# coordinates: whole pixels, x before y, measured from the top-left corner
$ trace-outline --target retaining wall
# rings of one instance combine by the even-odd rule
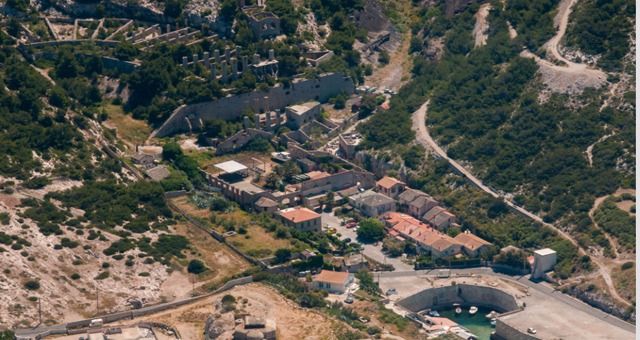
[[[278,108],[282,108],[296,103],[314,100],[324,102],[342,92],[349,94],[355,93],[354,81],[343,73],[337,73],[323,74],[314,79],[299,79],[295,81],[286,89],[282,86],[273,87],[269,92],[257,91],[218,99],[214,101],[182,106],[176,109],[163,125],[152,133],[150,138],[167,136],[172,134],[190,131],[187,119],[197,122],[203,119],[211,119],[234,120],[240,117],[243,111],[249,109],[255,112],[272,110]]]
[[[252,276],[248,276],[229,281],[220,288],[211,293],[183,300],[179,301],[170,302],[153,306],[146,307],[139,309],[100,316],[89,319],[72,322],[67,324],[67,329],[80,328],[84,328],[88,327],[93,319],[101,318],[106,324],[124,319],[133,319],[133,318],[155,313],[180,306],[194,302],[207,297],[230,289],[238,285],[243,285],[252,282]]]
[[[459,285],[427,289],[401,300],[397,304],[412,312],[417,312],[427,309],[438,309],[444,307],[450,307],[455,303],[466,305],[483,306],[501,312],[517,310],[518,306],[513,296],[498,289],[490,287],[462,284],[457,284]]]
[[[492,340],[537,340],[541,339],[532,335],[522,332],[511,326],[506,323],[498,318],[496,320],[496,327],[495,334],[492,334],[491,337]]]

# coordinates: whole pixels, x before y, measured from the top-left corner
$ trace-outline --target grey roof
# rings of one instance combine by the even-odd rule
[[[423,215],[423,219],[428,222],[433,223],[433,221],[432,220],[439,214],[443,211],[445,210],[445,209],[439,206],[436,206]]]
[[[335,193],[341,197],[345,196],[349,197],[350,196],[357,195],[359,192],[357,188],[358,187],[353,186],[339,191]]]
[[[270,207],[274,207],[278,206],[278,203],[271,199],[266,197],[260,197],[255,203],[256,206],[261,207],[269,208]]]
[[[153,158],[153,156],[148,154],[138,153],[131,156],[132,159],[140,161],[141,160],[145,158],[145,157],[149,157]]]
[[[444,210],[442,212],[436,215],[432,223],[436,226],[439,226],[450,219],[452,216],[448,214],[447,215],[448,211]]]
[[[438,202],[436,200],[429,196],[426,196],[426,193],[425,196],[419,196],[409,203],[410,204],[414,206],[420,207],[424,206],[429,202],[435,203],[437,206]]]
[[[364,193],[355,199],[358,201],[365,205],[372,206],[376,206],[390,204],[394,204],[395,202],[394,200],[390,198],[385,195],[373,192],[373,193],[365,196]]]
[[[167,169],[166,166],[157,166],[146,170],[146,174],[151,178],[156,181],[160,181],[164,179],[170,175],[170,173]]]
[[[430,196],[423,192],[418,190],[412,189],[408,189],[404,191],[398,196],[398,199],[403,200],[407,202],[411,202],[413,201],[418,197],[424,196],[429,197],[431,197]]]

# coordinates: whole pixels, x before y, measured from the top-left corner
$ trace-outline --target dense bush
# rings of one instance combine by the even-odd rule
[[[24,284],[24,288],[30,290],[38,290],[40,287],[40,282],[37,280],[29,280]]]
[[[608,233],[616,238],[620,244],[620,245],[629,250],[635,249],[636,239],[636,227],[635,218],[628,213],[618,208],[615,204],[614,199],[608,197],[594,213],[594,219],[598,225]]]
[[[364,221],[360,222],[359,228],[356,232],[360,241],[367,243],[376,242],[382,240],[384,237],[384,228],[382,223],[379,219],[371,218]]]
[[[567,29],[566,41],[571,45],[578,47],[582,52],[593,55],[601,55],[596,65],[608,71],[621,71],[623,57],[630,51],[629,36],[633,29],[632,21],[636,11],[636,3],[631,0],[588,0],[574,4],[574,11],[571,16],[573,20]]]
[[[187,269],[189,273],[198,274],[199,274],[207,270],[207,268],[205,264],[202,260],[196,259],[194,259],[189,262]]]

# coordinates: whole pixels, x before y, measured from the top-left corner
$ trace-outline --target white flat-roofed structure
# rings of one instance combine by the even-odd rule
[[[227,173],[234,173],[246,170],[248,169],[246,166],[238,162],[234,161],[229,161],[221,163],[215,164],[215,167]]]
[[[532,279],[541,279],[545,277],[544,273],[553,270],[554,267],[557,261],[557,256],[556,251],[549,248],[545,248],[534,251],[534,261],[532,273]]]

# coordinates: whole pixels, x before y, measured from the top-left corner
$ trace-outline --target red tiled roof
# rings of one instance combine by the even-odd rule
[[[389,189],[395,185],[398,184],[404,185],[406,184],[396,179],[391,177],[385,176],[377,182],[377,185],[387,189]]]
[[[454,239],[462,244],[467,248],[472,249],[477,249],[484,245],[492,245],[492,244],[481,238],[473,234],[464,232],[457,235]]]
[[[278,212],[279,215],[286,219],[295,223],[301,222],[314,219],[320,217],[320,215],[309,209],[304,207],[298,208],[291,208],[282,210]]]
[[[349,277],[349,272],[339,272],[327,270],[322,270],[320,274],[317,275],[314,279],[314,281],[334,283],[335,284],[344,285]]]

